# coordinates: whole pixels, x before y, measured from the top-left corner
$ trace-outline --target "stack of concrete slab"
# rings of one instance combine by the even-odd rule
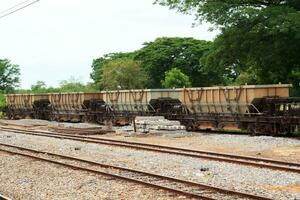
[[[140,131],[144,132],[148,132],[151,130],[158,130],[173,131],[184,130],[186,129],[185,126],[182,126],[179,121],[172,121],[168,120],[161,116],[146,117],[138,116],[135,120],[136,126],[139,132]]]

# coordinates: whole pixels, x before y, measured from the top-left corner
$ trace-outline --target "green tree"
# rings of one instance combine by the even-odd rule
[[[129,58],[119,58],[106,63],[102,66],[102,72],[100,80],[101,88],[108,90],[125,89],[136,89],[145,88],[147,85],[148,77],[146,73],[142,68],[140,63]]]
[[[187,14],[194,14],[197,20],[201,22],[209,22],[220,27],[227,27],[235,25],[238,22],[245,19],[255,17],[262,11],[267,8],[292,8],[293,10],[300,11],[300,0],[155,0],[154,2],[164,6],[168,6],[169,8],[178,10],[180,12]]]
[[[37,83],[31,86],[31,90],[18,90],[17,93],[50,93],[69,92],[95,92],[97,91],[94,84],[92,83],[83,84],[80,80],[73,77],[72,77],[68,80],[64,80],[60,81],[59,87],[47,87],[47,85],[42,81],[37,81]]]
[[[258,84],[283,82],[293,83],[295,87],[299,85],[300,76],[300,56],[299,52],[300,38],[300,0],[246,0],[242,1],[238,0],[157,0],[156,2],[185,13],[194,13],[200,22],[206,21],[212,23],[221,30],[221,34],[215,40],[212,47],[206,57],[201,59],[205,66],[205,71],[216,71],[224,75],[224,79],[234,82],[244,81],[247,79]]]
[[[19,86],[20,80],[19,75],[20,77],[20,69],[18,65],[12,64],[11,63],[8,59],[0,59],[0,91],[5,93],[12,92],[15,88]]]
[[[214,66],[216,70],[221,70],[227,76],[237,79],[246,72],[255,73],[255,82],[259,84],[274,83],[282,82],[287,83],[293,83],[296,87],[299,83],[300,77],[300,56],[299,52],[300,38],[300,13],[289,8],[279,7],[262,10],[256,17],[242,20],[243,22],[238,23],[234,26],[224,29],[222,34],[218,36],[210,52],[203,62],[208,66]]]
[[[182,72],[190,77],[193,86],[206,86],[214,84],[216,82],[220,82],[220,76],[212,71],[207,73],[202,70],[202,66],[199,60],[211,47],[211,42],[189,38],[170,38],[162,37],[164,38],[159,38],[152,42],[144,43],[144,47],[140,50],[136,51],[135,60],[141,61],[143,67],[149,75],[151,79],[150,88],[161,88],[161,81],[164,77],[165,72],[179,65],[179,68]]]
[[[0,93],[0,118],[3,117],[3,113],[1,112],[3,112],[6,105],[5,95]]]
[[[60,82],[60,85],[58,89],[59,92],[92,92],[96,91],[93,84],[86,84],[88,85],[83,84],[80,80],[73,77],[72,77],[68,80],[64,80]],[[48,91],[53,90],[57,90],[54,88],[49,88]]]
[[[165,73],[165,79],[161,81],[163,87],[166,88],[178,88],[187,87],[191,87],[191,83],[188,76],[181,72],[180,69],[174,68],[172,68],[172,69],[166,72]]]
[[[115,53],[105,54],[104,56],[93,60],[92,67],[92,71],[90,75],[91,77],[98,89],[104,89],[102,88],[101,87],[101,83],[100,85],[102,74],[103,69],[102,71],[104,65],[114,60],[122,58],[131,58],[133,57],[133,53],[128,53],[118,52],[120,53]]]
[[[37,83],[33,85],[31,85],[31,92],[34,93],[45,93],[49,92],[46,90],[48,90],[46,85],[44,81],[37,81]]]

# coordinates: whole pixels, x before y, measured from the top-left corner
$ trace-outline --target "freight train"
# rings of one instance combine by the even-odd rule
[[[195,131],[205,129],[219,130],[230,129],[244,130],[254,134],[265,134],[270,135],[289,134],[299,130],[300,124],[300,98],[293,98],[289,97],[289,90],[292,85],[284,84],[278,84],[276,85],[250,85],[219,87],[186,88],[176,89],[150,89],[107,91],[91,93],[60,93],[38,94],[14,94],[6,95],[6,114],[9,119],[15,119],[30,118],[57,121],[86,122],[98,123],[103,124],[108,123],[112,123],[116,125],[124,125],[129,123],[137,116],[163,116],[170,120],[179,120],[190,131]]]

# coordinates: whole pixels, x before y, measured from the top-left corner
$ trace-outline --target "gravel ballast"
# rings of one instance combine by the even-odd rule
[[[68,140],[62,140],[44,137],[40,137],[3,132],[0,136],[0,143],[12,144],[45,151],[70,155],[107,164],[111,164],[123,167],[127,167],[174,177],[225,188],[267,197],[274,199],[300,199],[300,175],[298,174],[272,170],[219,162],[166,154],[136,150],[96,144],[90,144]],[[21,158],[16,162],[9,161],[1,157],[1,179],[6,181],[7,177],[2,177],[10,168],[15,168],[16,170],[27,169],[26,171],[18,171],[10,175],[12,179],[16,176],[24,176],[30,171],[29,177],[35,176],[35,171],[38,175],[43,169],[42,175],[48,172],[45,168],[34,165],[30,166],[26,160]],[[73,188],[74,181],[66,181],[63,186]],[[0,188],[0,192],[5,191],[6,186],[2,181]],[[53,190],[59,193],[65,190],[57,186]],[[76,172],[75,177],[79,176],[87,173]],[[47,179],[42,181],[44,185],[49,185]],[[18,185],[13,181],[14,186],[18,192]],[[57,174],[66,169],[58,169]],[[88,189],[84,195],[90,195]],[[39,184],[33,180],[32,185]],[[130,194],[135,198],[137,194]],[[149,199],[158,199],[150,196]],[[72,178],[76,183],[78,179]],[[64,198],[69,199],[67,194]],[[21,161],[21,165],[17,164]],[[125,187],[123,183],[120,185]],[[46,164],[38,163],[47,166]],[[261,144],[255,143],[259,146]]]
[[[1,193],[4,194],[13,199],[32,200],[32,199],[39,200],[85,199],[132,199],[136,200],[143,199],[159,199],[163,200],[168,199],[186,199],[183,197],[175,197],[174,195],[164,191],[159,191],[128,182],[122,181],[112,178],[74,170],[56,165],[34,160],[20,156],[12,155],[0,152],[1,161],[0,178],[1,179],[0,188]]]
[[[261,157],[300,163],[300,139],[279,137],[261,136],[238,135],[230,134],[210,134],[198,132],[199,133],[177,134],[171,134],[167,132],[160,136],[141,136],[129,137],[125,135],[109,134],[104,137],[120,140],[131,141],[172,146],[191,149],[205,150],[226,153],[244,155],[248,156]]]

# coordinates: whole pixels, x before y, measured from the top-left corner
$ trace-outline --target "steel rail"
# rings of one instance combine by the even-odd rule
[[[84,136],[71,136],[68,134],[59,134],[47,132],[29,130],[25,130],[8,128],[4,128],[0,127],[0,130],[4,130],[10,132],[23,134],[27,134],[36,136],[49,137],[61,139],[67,139],[84,142],[91,143],[117,146],[121,147],[132,148],[141,150],[172,154],[191,157],[232,163],[239,164],[247,165],[256,167],[287,171],[288,172],[300,173],[300,163],[293,163],[281,161],[251,157],[235,155],[218,153],[214,152],[193,150],[174,147],[165,146],[157,145],[142,143],[121,141],[101,138],[97,138]]]
[[[212,195],[218,193],[236,197],[251,199],[269,200],[269,198],[262,197],[255,195],[234,191],[212,186],[184,180],[152,173],[117,166],[104,164],[98,162],[92,161],[70,156],[48,152],[36,150],[9,144],[0,143],[0,146],[17,149],[22,151],[26,151],[37,154],[42,154],[47,156],[51,156],[69,160],[88,164],[93,165],[107,169],[114,169],[128,173],[133,173],[136,179],[126,177],[101,171],[102,175],[107,175],[119,178],[138,183],[141,183],[141,179],[136,177],[136,175],[141,175],[148,178],[148,180],[150,176],[151,183],[145,182],[141,184],[150,186],[149,184],[154,185],[151,187],[156,187],[161,189],[165,189],[172,192],[194,198],[207,199],[213,199],[215,198],[202,196],[201,194],[207,194]],[[52,160],[18,152],[10,151],[6,149],[1,149],[0,147],[0,151],[29,157],[58,164],[73,168],[75,165],[72,165],[56,161],[52,162]],[[185,184],[185,185],[194,187],[192,192],[187,191],[181,187],[179,189],[167,187],[155,184],[152,182],[161,182],[162,180],[166,180],[171,182],[173,186],[177,183]],[[86,169],[90,172],[95,172],[96,170],[91,171],[91,169],[87,168],[81,169],[84,167],[76,166],[75,169],[80,169],[86,171]],[[199,190],[195,192],[195,187]],[[157,180],[153,180],[154,177]],[[200,195],[198,194],[200,190]]]
[[[300,163],[287,162],[283,161],[270,159],[253,157],[249,156],[244,156],[231,154],[227,154],[209,151],[196,150],[169,146],[161,145],[150,144],[146,143],[136,142],[123,141],[111,139],[103,138],[99,138],[84,136],[78,136],[78,138],[86,139],[92,139],[110,142],[115,142],[125,144],[138,145],[152,147],[165,149],[172,150],[187,152],[192,153],[198,153],[210,155],[232,158],[247,160],[255,161],[260,162],[264,162],[274,164],[292,166],[296,167],[300,167]],[[68,135],[64,135],[62,136],[66,136]]]
[[[5,196],[0,194],[0,200],[10,200],[12,199]]]

